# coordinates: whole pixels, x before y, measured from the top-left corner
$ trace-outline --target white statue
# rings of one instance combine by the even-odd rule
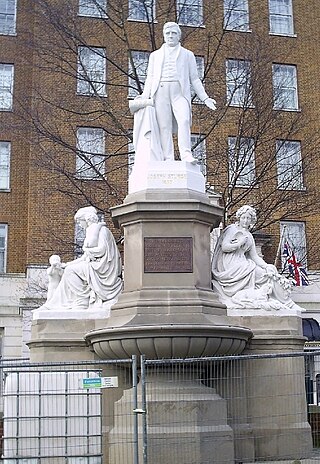
[[[236,214],[238,221],[224,229],[217,243],[212,260],[212,279],[213,289],[217,291],[222,302],[229,308],[277,310],[287,308],[298,308],[290,297],[292,287],[290,281],[278,273],[275,265],[267,264],[257,253],[254,239],[249,230],[256,222],[256,212],[251,206],[245,205],[240,208]]]
[[[164,43],[161,48],[151,53],[148,66],[147,76],[143,93],[130,103],[131,111],[135,114],[133,139],[136,153],[136,162],[145,156],[142,147],[149,143],[151,161],[164,160],[174,160],[174,150],[172,133],[177,131],[180,159],[194,164],[198,161],[192,156],[191,147],[191,86],[201,100],[211,109],[216,110],[216,101],[208,96],[199,78],[194,54],[180,45],[181,31],[179,25],[173,22],[168,22],[163,26]]]
[[[75,216],[75,221],[79,223],[86,231],[83,247],[83,255],[80,257],[63,265],[64,271],[60,281],[45,303],[40,309],[57,310],[71,310],[80,311],[89,309],[102,309],[111,301],[115,302],[122,289],[121,271],[122,271],[120,254],[112,234],[104,222],[100,222],[95,207],[85,207],[78,210]]]
[[[48,279],[49,281],[48,283],[47,300],[50,300],[53,294],[60,282],[63,274],[63,268],[64,266],[62,265],[60,257],[57,255],[51,255],[49,259],[49,262],[50,266],[47,270]]]

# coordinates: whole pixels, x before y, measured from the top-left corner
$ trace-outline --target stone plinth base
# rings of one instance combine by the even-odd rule
[[[233,432],[227,421],[227,402],[218,395],[213,389],[209,389],[199,383],[195,378],[195,373],[184,373],[184,378],[179,380],[170,369],[162,369],[154,374],[148,373],[147,404],[147,415],[148,432],[147,436],[148,450],[148,464],[170,464],[175,463],[192,464],[196,463],[229,464],[234,464],[234,451]],[[131,416],[131,423],[128,423],[128,417],[123,415],[123,411],[130,410],[132,403],[132,391],[128,390],[119,401],[115,403],[115,423],[109,437],[109,462],[120,464],[134,464],[132,445],[134,439],[133,432],[133,416]],[[141,396],[138,394],[138,403],[141,403]],[[139,435],[142,436],[141,421]]]
[[[305,339],[302,335],[302,319],[293,311],[292,315],[283,316],[271,315],[248,315],[228,317],[234,325],[241,323],[252,330],[253,336],[247,345],[244,353],[252,355],[263,355],[261,357],[244,361],[238,375],[241,379],[243,391],[247,392],[247,404],[241,404],[232,399],[229,405],[231,416],[246,418],[251,427],[254,440],[254,455],[256,461],[292,459],[308,457],[312,451],[312,439],[310,426],[307,420],[307,407],[305,387],[305,373],[304,358],[297,356],[285,356],[286,354],[303,352]],[[228,398],[236,398],[236,393],[229,384]],[[236,433],[237,417],[234,425],[230,423]],[[238,459],[249,457],[239,454]],[[221,388],[227,389],[224,384]],[[284,355],[278,357],[272,355]]]
[[[222,211],[218,204],[212,204],[204,193],[185,188],[151,189],[129,194],[123,204],[112,209],[113,219],[117,226],[123,226],[125,239],[124,254],[124,289],[117,302],[112,308],[110,317],[86,336],[96,353],[104,359],[117,359],[142,354],[151,358],[209,356],[241,353],[252,332],[244,327],[231,327],[228,321],[225,306],[219,302],[217,296],[211,289],[210,254],[210,229],[220,223]],[[189,165],[188,169],[194,178],[196,167]],[[173,163],[174,167],[181,165]]]
[[[49,362],[78,361],[95,360],[96,356],[87,345],[84,339],[84,335],[95,327],[95,320],[86,320],[66,319],[62,321],[57,319],[38,319],[33,321],[31,332],[31,340],[28,344],[30,351],[30,358],[32,362]]]
[[[129,177],[129,194],[148,189],[188,189],[203,193],[205,192],[205,178],[200,169],[200,165],[195,165],[182,161],[153,161],[155,162],[143,163],[135,163],[131,174]]]

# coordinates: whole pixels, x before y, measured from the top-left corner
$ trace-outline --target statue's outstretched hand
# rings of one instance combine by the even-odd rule
[[[206,98],[204,101],[205,105],[209,108],[213,110],[216,110],[217,106],[216,101],[212,98]]]

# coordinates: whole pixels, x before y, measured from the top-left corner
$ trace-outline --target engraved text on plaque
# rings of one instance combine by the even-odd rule
[[[193,241],[192,237],[144,237],[144,273],[193,273]]]

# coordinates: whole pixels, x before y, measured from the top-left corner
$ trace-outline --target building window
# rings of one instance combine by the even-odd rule
[[[150,53],[143,51],[130,51],[131,55],[129,61],[129,88],[128,95],[133,98],[139,94],[140,94],[147,76],[147,70],[149,57]]]
[[[249,31],[249,15],[248,0],[224,0],[224,27],[226,30],[243,31]]]
[[[197,163],[200,167],[203,175],[206,176],[206,149],[204,136],[200,134],[191,134],[191,141],[192,153],[194,158],[197,159],[198,163]]]
[[[274,64],[272,67],[273,75],[273,89],[274,107],[275,109],[290,110],[298,110],[298,101],[297,78],[297,73],[296,66],[294,65]]]
[[[0,0],[0,34],[9,35],[14,35],[16,31],[16,0]]]
[[[284,221],[280,221],[280,235],[282,238],[282,243],[287,241],[292,249],[295,255],[296,260],[302,264],[306,269],[307,265],[307,248],[306,243],[305,222]],[[283,267],[286,268],[285,256],[283,258]]]
[[[87,47],[79,47],[78,52],[78,69],[77,92],[82,95],[92,95],[94,94],[102,96],[106,96],[106,53],[104,48],[99,48],[95,47],[91,48]]]
[[[77,146],[76,169],[76,176],[82,179],[98,179],[105,174],[105,143],[104,130],[99,128],[94,128],[82,127],[77,130]]]
[[[253,138],[239,137],[228,137],[229,182],[232,186],[241,187],[252,187],[255,182],[255,153],[254,140]]]
[[[202,56],[195,56],[198,73],[198,76],[203,83],[205,71],[205,66],[204,57]],[[195,103],[203,103],[198,97],[195,92],[192,86],[191,85],[191,90],[192,102]]]
[[[203,24],[203,0],[177,0],[177,16],[179,25],[200,26]]]
[[[292,0],[269,0],[269,11],[270,31],[271,33],[285,35],[294,35],[293,25],[293,21]]]
[[[230,59],[226,61],[226,74],[227,96],[227,101],[230,106],[234,106],[247,107],[252,106],[251,77],[251,65],[249,61]]]
[[[0,273],[4,273],[6,272],[6,268],[7,248],[7,231],[8,229],[7,224],[0,224]]]
[[[139,21],[151,22],[154,20],[156,12],[155,11],[155,0],[129,0],[129,6],[128,19]]]
[[[81,225],[77,222],[75,223],[74,236],[74,252],[75,258],[77,258],[83,255],[83,245],[85,237],[86,232],[84,228],[80,226]]]
[[[0,190],[8,190],[10,185],[10,158],[11,146],[10,142],[4,142],[0,141]]]
[[[278,140],[276,143],[276,153],[277,167],[278,187],[280,189],[285,189],[300,190],[304,188],[303,181],[303,174],[301,152],[301,144],[297,141]]]
[[[79,15],[91,17],[95,17],[102,18],[107,16],[106,13],[106,0],[79,0]]]
[[[128,145],[128,175],[130,175],[132,171],[135,159],[135,151],[134,146],[132,142],[129,142]]]
[[[14,66],[9,64],[0,64],[0,110],[12,110],[13,94],[13,84],[14,70]]]

